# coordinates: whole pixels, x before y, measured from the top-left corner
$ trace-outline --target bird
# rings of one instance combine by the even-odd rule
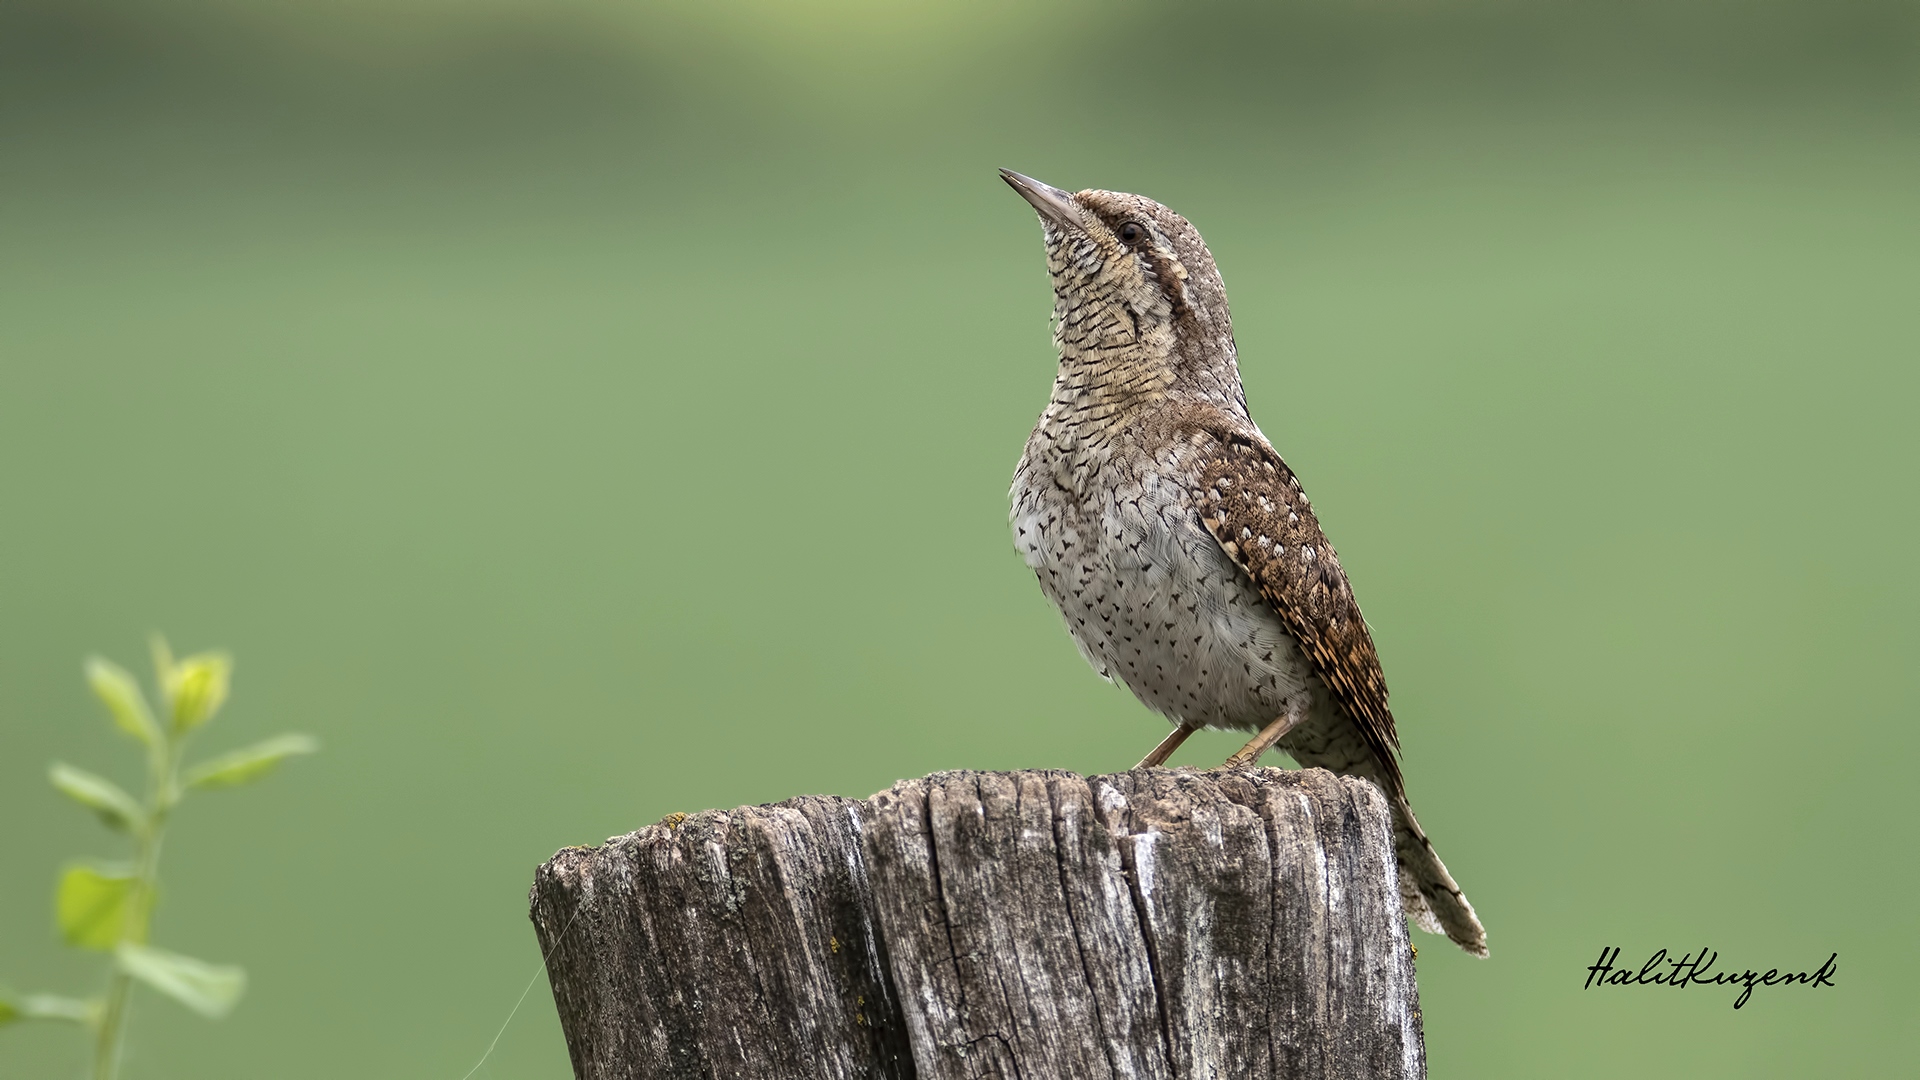
[[[1052,330],[1059,361],[1050,396],[1017,464],[1010,491],[1013,541],[1089,664],[1175,726],[1138,767],[1160,766],[1191,733],[1204,727],[1257,733],[1221,767],[1245,769],[1276,745],[1300,765],[1363,778],[1377,786],[1389,802],[1403,911],[1423,930],[1444,934],[1469,954],[1486,956],[1486,931],[1412,812],[1398,755],[1399,743],[1381,663],[1347,577],[1296,476],[1251,417],[1239,373],[1225,286],[1210,251],[1193,225],[1168,207],[1140,195],[1092,189],[1071,193],[1003,168],[1000,175],[1039,214],[1053,295]]]

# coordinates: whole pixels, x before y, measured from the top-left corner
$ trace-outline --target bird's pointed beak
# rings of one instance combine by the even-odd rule
[[[1024,175],[1002,168],[999,173],[1011,187],[1033,206],[1043,219],[1076,231],[1085,231],[1082,212],[1069,193]]]

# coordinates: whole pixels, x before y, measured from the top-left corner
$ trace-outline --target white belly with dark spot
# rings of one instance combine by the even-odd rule
[[[1250,582],[1200,524],[1183,491],[1151,474],[1118,489],[1105,503],[1088,503],[1069,496],[1044,476],[1022,471],[1032,481],[1015,487],[1012,521],[1016,545],[1061,614],[1085,657],[1102,675],[1125,684],[1144,704],[1172,720],[1211,727],[1258,729],[1285,711],[1288,699],[1307,691],[1319,706],[1326,697],[1297,644]]]

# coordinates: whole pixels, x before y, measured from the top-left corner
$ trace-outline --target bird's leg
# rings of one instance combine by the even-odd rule
[[[1285,711],[1265,727],[1251,740],[1223,763],[1222,768],[1233,769],[1249,767],[1256,763],[1260,756],[1306,718],[1308,710],[1306,703],[1289,701]]]
[[[1198,727],[1193,725],[1182,724],[1177,727],[1150,752],[1135,768],[1146,768],[1158,766],[1164,763]]]

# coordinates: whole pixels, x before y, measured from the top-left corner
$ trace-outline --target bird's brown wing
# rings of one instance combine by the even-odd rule
[[[1357,727],[1397,789],[1403,783],[1396,757],[1398,742],[1382,669],[1370,634],[1347,579],[1293,472],[1260,434],[1209,423],[1188,428],[1195,483],[1191,493],[1206,528],[1256,586],[1300,644],[1315,671]]]

